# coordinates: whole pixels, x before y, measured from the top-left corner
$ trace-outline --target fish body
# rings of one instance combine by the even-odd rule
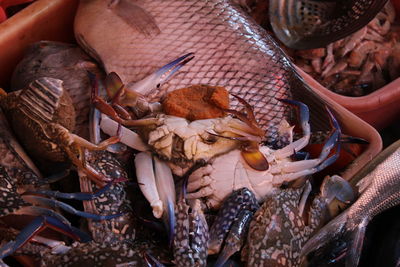
[[[86,139],[89,139],[89,131],[87,126],[89,118],[91,84],[87,76],[87,71],[102,75],[100,68],[97,65],[83,50],[76,45],[58,42],[48,41],[41,41],[31,45],[25,53],[24,57],[19,63],[13,73],[11,84],[12,90],[14,91],[26,88],[32,82],[42,77],[49,77],[59,79],[63,81],[63,85],[69,96],[71,97],[74,108],[76,111],[75,126],[72,132]]]
[[[302,255],[306,255],[324,246],[327,247],[335,243],[334,247],[339,247],[339,242],[342,249],[347,251],[345,255],[346,259],[346,266],[357,266],[363,246],[363,242],[366,228],[368,224],[375,216],[392,207],[397,206],[400,202],[400,140],[389,147],[363,168],[353,179],[363,178],[359,183],[361,194],[357,201],[353,205],[323,228],[311,239],[307,242],[302,251]]]
[[[387,0],[339,0],[327,1],[305,0],[269,0],[269,15],[272,27],[276,35],[286,46],[297,49],[307,49],[323,47],[330,43],[343,38],[360,29],[369,23],[384,6]]]
[[[115,71],[128,86],[144,78],[172,60],[192,51],[196,57],[157,90],[138,92],[150,95],[150,99],[157,99],[165,92],[195,84],[203,84],[224,86],[232,93],[240,96],[253,106],[256,116],[264,130],[268,129],[267,138],[276,137],[278,124],[286,114],[288,108],[276,99],[290,97],[294,76],[293,69],[288,59],[267,32],[254,22],[238,7],[225,0],[201,1],[197,0],[185,1],[146,1],[123,0],[115,1],[93,0],[81,0],[75,20],[75,35],[81,46],[104,65],[107,72]],[[233,100],[231,105],[232,109],[239,109],[237,100]],[[123,10],[128,10],[137,16],[130,16]],[[148,21],[144,25],[143,20]]]

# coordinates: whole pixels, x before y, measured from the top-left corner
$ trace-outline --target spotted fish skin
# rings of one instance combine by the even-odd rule
[[[201,208],[200,201],[198,200],[191,200],[188,205],[185,199],[183,199],[177,203],[175,209],[176,222],[175,229],[175,237],[173,247],[176,266],[206,266],[207,262],[207,246],[209,237],[208,226]]]
[[[320,224],[322,216],[321,215],[327,204],[318,196],[313,200],[308,220],[309,224],[306,223],[298,208],[300,199],[303,193],[303,187],[296,189],[284,189],[278,191],[264,202],[260,209],[255,213],[251,222],[247,242],[247,250],[242,253],[246,258],[247,266],[299,266],[300,262],[300,252],[303,245]]]

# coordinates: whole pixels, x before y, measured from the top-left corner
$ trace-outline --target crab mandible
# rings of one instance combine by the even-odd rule
[[[258,171],[248,165],[241,155],[240,150],[235,149],[226,154],[212,159],[209,164],[197,170],[190,175],[188,187],[188,199],[205,198],[206,204],[209,208],[218,208],[223,200],[234,191],[243,187],[248,188],[255,193],[258,200],[262,201],[281,185],[286,182],[290,182],[298,178],[318,172],[334,162],[338,158],[340,150],[340,144],[338,140],[340,136],[340,128],[338,123],[330,111],[327,108],[334,129],[325,144],[319,157],[315,159],[310,159],[298,161],[293,161],[289,158],[307,145],[310,138],[309,111],[307,106],[300,102],[285,99],[280,101],[299,107],[300,119],[303,132],[303,137],[278,150],[274,150],[264,145],[259,145],[259,151],[261,151],[269,163],[269,168],[265,171]],[[336,144],[336,151],[332,156],[328,157],[330,152]]]

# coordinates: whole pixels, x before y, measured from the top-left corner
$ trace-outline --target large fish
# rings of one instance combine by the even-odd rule
[[[272,27],[276,35],[286,46],[297,49],[308,49],[327,46],[330,43],[343,38],[355,32],[368,24],[384,6],[387,0],[329,0],[325,1],[317,0],[269,0],[269,16]]]
[[[325,247],[331,255],[333,251],[338,251],[338,258],[346,257],[346,266],[357,266],[360,256],[362,250],[365,231],[369,222],[377,215],[390,208],[396,206],[400,203],[400,139],[382,152],[372,161],[363,168],[358,174],[354,176],[354,180],[360,180],[359,184],[360,188],[361,194],[357,201],[343,213],[333,220],[323,228],[311,239],[307,242],[303,248],[302,255],[311,255],[311,252],[319,250],[315,255],[322,255],[321,250],[326,252]],[[329,259],[333,263],[336,259]],[[321,266],[320,262],[316,265]],[[344,251],[345,254],[340,254]]]
[[[312,112],[311,119],[313,130],[329,128],[328,120],[320,100],[315,97],[295,72],[289,60],[269,34],[244,13],[240,7],[227,0],[192,0],[188,1],[168,0],[81,0],[75,19],[75,34],[78,41],[84,49],[103,64],[107,72],[115,71],[121,77],[124,83],[130,85],[144,78],[166,64],[183,55],[191,52],[195,55],[194,59],[181,68],[179,72],[158,89],[141,93],[161,96],[164,90],[168,91],[194,84],[206,84],[224,86],[232,93],[239,95],[254,107],[256,117],[266,132],[266,141],[273,141],[277,134],[278,125],[288,113],[288,107],[281,103],[276,99],[292,97],[306,103]],[[234,99],[231,104],[234,109],[242,108]],[[151,90],[156,88],[145,88]]]

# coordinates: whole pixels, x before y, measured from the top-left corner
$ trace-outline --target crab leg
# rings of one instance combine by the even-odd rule
[[[330,116],[331,122],[333,126],[334,130],[323,147],[320,156],[316,159],[306,160],[295,162],[291,162],[287,163],[281,168],[280,168],[279,172],[293,172],[289,173],[280,175],[274,175],[273,184],[280,184],[284,182],[288,182],[301,177],[315,173],[325,168],[335,162],[339,156],[340,152],[340,145],[339,138],[341,134],[340,126],[335,118],[328,108],[327,110]],[[334,154],[331,157],[327,158],[332,149],[336,144],[336,149]],[[278,173],[277,169],[274,173]]]
[[[155,174],[157,189],[159,193],[160,198],[163,203],[163,206],[165,210],[163,214],[163,219],[167,227],[170,242],[171,244],[175,234],[174,230],[175,224],[175,205],[176,201],[175,196],[176,194],[174,181],[171,170],[166,163],[161,161],[157,158],[153,156],[155,165]]]
[[[301,127],[303,131],[303,137],[299,139],[287,146],[279,150],[275,153],[275,157],[280,159],[289,157],[289,156],[293,154],[293,151],[297,152],[298,151],[305,147],[308,143],[310,138],[311,133],[309,121],[309,108],[305,104],[298,101],[291,100],[287,99],[277,99],[280,101],[285,103],[289,105],[292,105],[298,107],[299,111],[299,116]]]
[[[121,142],[126,145],[134,149],[141,151],[145,151],[149,150],[148,146],[143,142],[139,135],[132,131],[122,126],[121,129]],[[101,118],[100,127],[104,132],[105,133],[111,136],[115,135],[116,129],[118,127],[118,123],[107,116],[103,114],[102,114]]]
[[[86,218],[92,219],[95,220],[109,220],[120,216],[123,214],[101,215],[88,213],[77,210],[71,206],[60,201],[55,200],[31,195],[24,195],[23,194],[22,199],[30,203],[34,204],[43,205],[47,205],[53,207],[58,207],[72,214]]]
[[[63,233],[81,242],[87,242],[92,239],[85,233],[76,228],[73,227],[53,217],[43,215],[35,219],[17,235],[16,240],[8,242],[4,246],[0,248],[0,260],[14,253],[17,249],[21,247],[27,242],[35,235],[41,232],[47,227],[51,228],[55,230]]]
[[[65,245],[65,242],[51,239],[40,236],[37,235],[37,236],[32,237],[31,241],[42,244],[50,248],[51,248],[51,253],[54,254],[64,254],[70,250],[70,247]]]
[[[74,134],[69,133],[64,127],[60,126],[59,127],[60,130],[64,131],[64,133],[68,134],[67,145],[69,146],[74,145],[80,156],[77,156],[75,151],[69,148],[65,149],[65,151],[74,165],[78,168],[86,172],[90,178],[100,186],[104,186],[104,182],[110,182],[113,180],[111,177],[107,177],[98,172],[93,168],[86,164],[85,155],[84,149],[95,150],[102,150],[106,149],[110,145],[119,142],[121,133],[121,126],[118,124],[117,133],[118,136],[113,136],[105,140],[98,144],[94,144]]]
[[[96,192],[94,193],[86,193],[82,192],[74,193],[65,193],[57,191],[43,190],[27,191],[26,194],[36,194],[43,195],[51,197],[66,199],[73,199],[77,200],[84,201],[92,200],[99,197],[99,196],[107,191],[111,187],[112,183],[112,181],[105,186]]]
[[[214,267],[220,267],[224,266],[225,262],[235,253],[239,251],[242,247],[245,241],[249,226],[252,219],[255,211],[246,210],[242,210],[238,215],[237,219],[233,224],[231,229],[225,241],[225,245],[218,257],[217,261],[214,265]]]
[[[143,255],[144,261],[146,262],[147,266],[152,267],[164,267],[165,265],[160,262],[153,256],[148,252],[144,252]]]
[[[258,209],[259,205],[253,192],[246,188],[241,188],[241,189],[234,191],[224,202],[220,209],[217,217],[210,229],[210,238],[208,248],[208,254],[217,254],[220,250],[221,246],[225,239],[234,222],[237,218],[239,214],[242,210],[250,210],[254,211]]]
[[[171,170],[165,163],[145,152],[141,152],[135,157],[136,175],[142,192],[150,204],[153,210],[153,215],[157,218],[163,218],[164,222],[167,226],[169,238],[172,240],[174,235],[175,215],[174,216],[175,196],[175,186]]]
[[[102,116],[101,112],[92,105],[91,106],[90,115],[89,119],[89,123],[90,127],[89,126],[90,136],[90,141],[95,144],[96,144],[100,143],[102,139],[101,136],[100,126],[101,116]],[[95,74],[89,73],[88,74],[89,77],[92,82],[92,86],[95,90],[92,90],[92,99],[97,96],[99,96],[100,92],[98,92],[98,84],[97,86],[98,81],[95,76]],[[107,150],[112,153],[118,153],[122,152],[126,150],[126,146],[120,143],[119,143],[108,146]],[[122,139],[123,129],[121,129],[121,135],[120,137],[122,141]],[[110,134],[110,136],[114,136],[116,134]],[[115,126],[116,129],[119,126]]]
[[[161,218],[164,209],[163,204],[158,193],[153,166],[152,158],[150,154],[145,152],[137,154],[135,158],[136,174],[140,189],[152,208],[154,217]]]
[[[178,234],[174,237],[173,244],[173,252],[175,259],[176,266],[206,266],[207,260],[207,246],[209,237],[208,226],[201,208],[200,201],[197,199],[186,201],[186,189],[188,180],[188,176],[184,178],[182,185],[182,190],[178,201],[175,208],[176,218],[175,232]]]

